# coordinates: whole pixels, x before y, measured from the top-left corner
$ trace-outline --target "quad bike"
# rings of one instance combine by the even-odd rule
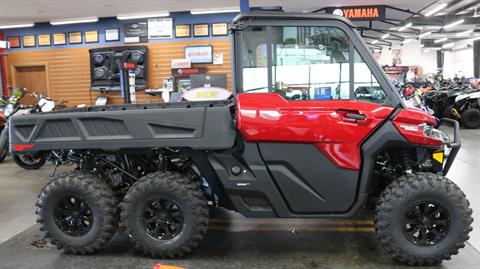
[[[480,91],[473,92],[455,97],[455,102],[452,107],[451,111],[452,115],[454,115],[456,119],[460,121],[463,126],[470,129],[476,129],[480,127],[480,103],[479,105]]]
[[[458,253],[468,239],[473,219],[469,203],[463,192],[446,176],[461,146],[458,122],[443,118],[439,125],[433,116],[419,109],[410,109],[374,60],[367,46],[351,22],[339,16],[313,14],[269,13],[252,13],[237,15],[232,24],[235,79],[233,99],[215,101],[95,106],[17,116],[10,119],[12,153],[65,152],[64,158],[76,164],[76,169],[49,182],[39,194],[36,213],[42,229],[53,244],[69,253],[90,254],[106,245],[117,230],[119,216],[133,245],[147,255],[165,258],[178,258],[192,252],[200,243],[208,229],[209,206],[235,210],[248,217],[259,218],[351,218],[371,200],[376,202],[374,224],[381,244],[393,258],[412,265],[435,265]],[[302,34],[300,40],[289,38],[284,42],[282,27],[292,27]],[[294,98],[282,91],[289,88],[301,88],[303,94]],[[268,67],[256,66],[257,61],[265,51]],[[312,47],[321,48],[310,54],[304,53],[305,41]],[[448,124],[453,126],[453,135],[447,135],[441,128]],[[338,60],[332,61],[326,53],[334,50]],[[298,51],[290,53],[292,41],[298,43]],[[342,79],[343,70],[354,70],[347,77]],[[281,52],[284,45],[289,47],[289,53]],[[268,78],[258,79],[259,74],[267,74]],[[355,89],[369,84],[369,89]],[[256,49],[264,44],[266,51]]]

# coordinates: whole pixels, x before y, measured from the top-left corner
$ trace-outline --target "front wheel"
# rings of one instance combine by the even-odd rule
[[[459,249],[464,247],[466,242],[469,238],[469,233],[472,229],[472,211],[464,194],[454,183],[442,176],[429,173],[417,173],[403,176],[392,182],[383,192],[376,207],[375,228],[382,245],[393,258],[411,265],[431,265],[438,264],[445,260],[449,260],[451,256],[457,254]]]
[[[46,160],[46,156],[42,155],[38,156],[35,156],[31,154],[14,154],[12,157],[15,163],[19,166],[25,169],[30,170],[36,170],[40,168],[45,164]]]
[[[468,109],[464,112],[463,113],[461,117],[461,123],[467,128],[472,129],[476,129],[480,127],[480,110],[473,108],[469,108],[471,109]]]

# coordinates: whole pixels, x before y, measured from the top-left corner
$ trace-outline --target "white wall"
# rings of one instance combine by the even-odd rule
[[[380,65],[392,65],[393,50],[398,49],[402,49],[402,55],[401,57],[403,66],[418,66],[423,68],[423,74],[430,73],[436,73],[437,69],[436,56],[436,51],[423,52],[425,51],[420,46],[420,41],[414,41],[401,46],[398,44],[392,45],[392,50],[389,50],[384,47],[379,61]]]
[[[455,48],[461,48],[456,50],[450,51],[446,51],[444,54],[444,67],[443,74],[445,78],[454,78],[455,74],[459,77],[464,76],[468,78],[474,76],[474,68],[473,49],[472,42],[457,42]],[[471,45],[468,48],[467,45]]]

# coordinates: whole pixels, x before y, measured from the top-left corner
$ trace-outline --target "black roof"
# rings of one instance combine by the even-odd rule
[[[356,26],[349,20],[341,16],[329,14],[305,13],[300,13],[278,12],[251,12],[249,13],[240,13],[233,19],[232,24],[234,25],[243,21],[250,20],[335,20],[340,21],[346,24],[351,27],[356,28]]]

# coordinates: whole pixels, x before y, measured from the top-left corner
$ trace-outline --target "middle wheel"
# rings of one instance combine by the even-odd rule
[[[208,208],[207,203],[199,183],[191,180],[178,173],[170,172],[155,172],[145,176],[133,185],[126,195],[121,205],[121,214],[127,233],[137,249],[150,256],[165,258],[178,258],[191,252],[202,240],[208,228]]]

